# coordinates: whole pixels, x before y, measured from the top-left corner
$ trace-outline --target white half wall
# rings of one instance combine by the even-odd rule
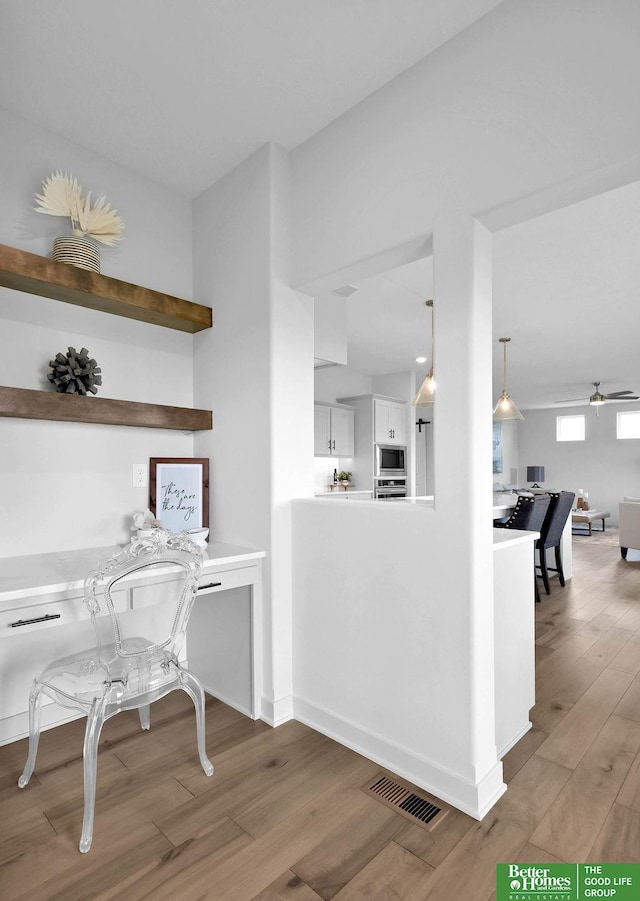
[[[475,664],[468,650],[469,601],[451,593],[448,574],[455,568],[456,551],[442,526],[443,516],[428,507],[354,500],[320,499],[294,503],[294,716],[478,818],[484,815],[504,790],[501,767],[494,754],[492,766],[480,769],[469,748],[474,716],[469,680]],[[493,681],[482,688],[481,711],[486,723],[494,723]],[[482,651],[493,660],[493,615],[484,624]]]

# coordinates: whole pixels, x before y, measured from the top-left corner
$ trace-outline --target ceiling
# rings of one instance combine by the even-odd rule
[[[640,393],[640,354],[638,344],[640,320],[640,183],[635,183],[493,234],[493,280],[494,392],[496,399],[502,388],[503,373],[501,335],[512,339],[508,347],[508,390],[521,410],[558,406],[556,400],[586,397],[593,392],[592,381],[599,380],[603,392],[631,389]],[[431,318],[424,300],[434,297],[432,257],[365,280],[351,282],[359,290],[344,301],[347,306],[348,365],[370,375],[406,371],[420,354],[429,355]],[[426,366],[416,367],[420,374],[426,374]]]
[[[139,0],[107,4],[93,0],[2,0],[0,7],[0,106],[190,197],[197,195],[269,141],[291,150],[499,4],[501,0],[207,0]]]

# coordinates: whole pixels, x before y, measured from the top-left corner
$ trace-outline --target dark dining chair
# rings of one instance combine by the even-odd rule
[[[562,534],[575,500],[575,493],[564,491],[550,494],[551,501],[541,530],[541,536],[536,543],[536,548],[539,553],[539,568],[541,572],[546,594],[550,594],[549,576],[547,571],[557,572],[561,587],[566,586],[562,564],[561,547]],[[546,551],[554,547],[556,568],[548,567],[546,559]]]
[[[514,510],[506,522],[502,523],[498,522],[493,523],[495,528],[541,532],[550,503],[551,497],[546,494],[531,496],[519,496]],[[537,584],[534,558],[534,594],[536,602],[540,601]]]
[[[544,521],[550,501],[550,496],[545,494],[530,496],[518,496],[515,508],[507,520],[503,522],[495,521],[493,527],[505,529],[512,529],[532,531],[540,531]]]

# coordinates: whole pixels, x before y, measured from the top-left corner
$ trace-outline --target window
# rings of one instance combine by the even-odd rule
[[[580,415],[564,416],[557,416],[556,437],[557,441],[585,441],[585,416],[581,413]]]
[[[640,439],[640,411],[631,411],[627,412],[617,412],[617,439]]]

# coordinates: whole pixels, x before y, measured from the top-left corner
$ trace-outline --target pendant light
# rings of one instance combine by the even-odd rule
[[[494,421],[516,420],[524,420],[524,416],[520,412],[506,390],[507,378],[507,364],[506,360],[507,354],[507,344],[511,339],[508,337],[503,337],[498,340],[503,344],[504,365],[503,374],[503,389],[499,398],[493,411],[493,417]]]
[[[435,393],[434,364],[434,326],[433,299],[425,301],[426,305],[431,309],[431,363],[429,371],[412,402],[412,406],[417,407],[422,407],[433,406]]]

